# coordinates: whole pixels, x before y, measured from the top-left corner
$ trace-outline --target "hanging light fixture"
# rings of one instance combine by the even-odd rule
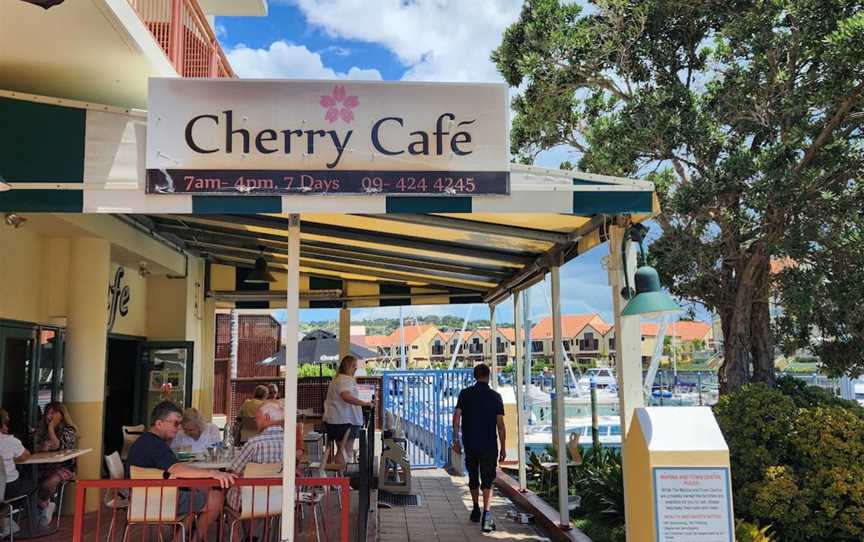
[[[268,265],[263,253],[264,253],[265,247],[259,246],[260,254],[255,260],[253,271],[249,273],[243,282],[249,284],[265,284],[275,282],[276,280],[268,270]]]
[[[643,242],[649,228],[641,224],[634,224],[625,234],[623,242],[632,241],[637,242],[639,246],[641,265],[635,273],[635,293],[630,286],[626,265],[626,253],[622,250],[623,267],[626,284],[622,296],[629,300],[627,304],[622,311],[622,316],[641,316],[647,318],[653,318],[684,311],[673,298],[662,289],[657,271],[646,264]]]

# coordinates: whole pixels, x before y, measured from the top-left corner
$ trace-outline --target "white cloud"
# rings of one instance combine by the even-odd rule
[[[281,40],[273,43],[266,49],[256,49],[240,44],[231,49],[227,53],[230,64],[241,78],[272,78],[382,80],[379,70],[353,67],[346,73],[340,73],[324,65],[319,53],[313,52],[304,46],[296,45]]]
[[[523,0],[416,0],[411,2],[400,0],[293,0],[311,24],[320,27],[331,36],[379,44],[391,50],[408,69],[404,77],[409,80],[482,82],[502,80],[488,55],[500,44],[503,31],[518,18]]]

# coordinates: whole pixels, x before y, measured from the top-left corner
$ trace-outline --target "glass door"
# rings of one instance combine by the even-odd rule
[[[62,401],[63,397],[62,378],[63,380],[64,331],[58,328],[46,327],[38,327],[38,363],[37,380],[35,384],[37,391],[33,396],[35,400],[32,411],[36,418],[43,412],[46,405],[53,401]],[[37,424],[39,419],[32,419],[30,423]]]
[[[27,445],[32,443],[32,435],[34,431],[36,414],[31,399],[32,382],[36,352],[37,329],[33,327],[2,325],[0,329],[0,395],[0,401],[10,416],[10,431]]]
[[[150,413],[155,405],[166,400],[172,401],[182,407],[190,407],[192,398],[193,342],[146,342],[142,344],[140,357],[142,374],[140,379],[142,391],[140,405],[139,419],[148,420]]]

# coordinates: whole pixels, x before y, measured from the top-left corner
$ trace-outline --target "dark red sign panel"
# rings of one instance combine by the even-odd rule
[[[359,171],[334,171],[330,170],[302,171],[256,170],[200,170],[170,169],[164,170],[148,169],[146,192],[152,194],[362,194],[411,195],[466,195],[509,194],[509,172]]]

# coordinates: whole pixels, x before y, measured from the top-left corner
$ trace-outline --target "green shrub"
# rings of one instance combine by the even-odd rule
[[[610,526],[624,525],[624,489],[622,464],[620,452],[616,449],[599,447],[593,447],[584,452],[582,464],[574,469],[574,484],[576,494],[581,496],[581,511],[589,516],[600,518]]]
[[[857,407],[796,382],[782,379],[775,390],[759,385],[749,386],[720,400],[715,408],[718,421],[730,448],[735,509],[738,518],[759,525],[771,525],[779,540],[786,542],[864,541],[864,420]]]
[[[741,520],[736,520],[735,527],[735,538],[737,542],[774,542],[774,537],[770,533],[771,526],[759,527],[758,525]]]
[[[319,366],[319,364],[302,364],[298,370],[298,378],[309,377],[319,377],[317,376],[332,377],[335,375],[335,370],[327,365]]]
[[[855,401],[844,400],[835,396],[828,391],[817,386],[808,385],[805,381],[791,376],[782,376],[777,379],[776,385],[776,389],[785,395],[791,398],[799,408],[809,408],[819,406],[836,406],[843,407],[855,413],[860,416],[864,417],[864,409]]]

